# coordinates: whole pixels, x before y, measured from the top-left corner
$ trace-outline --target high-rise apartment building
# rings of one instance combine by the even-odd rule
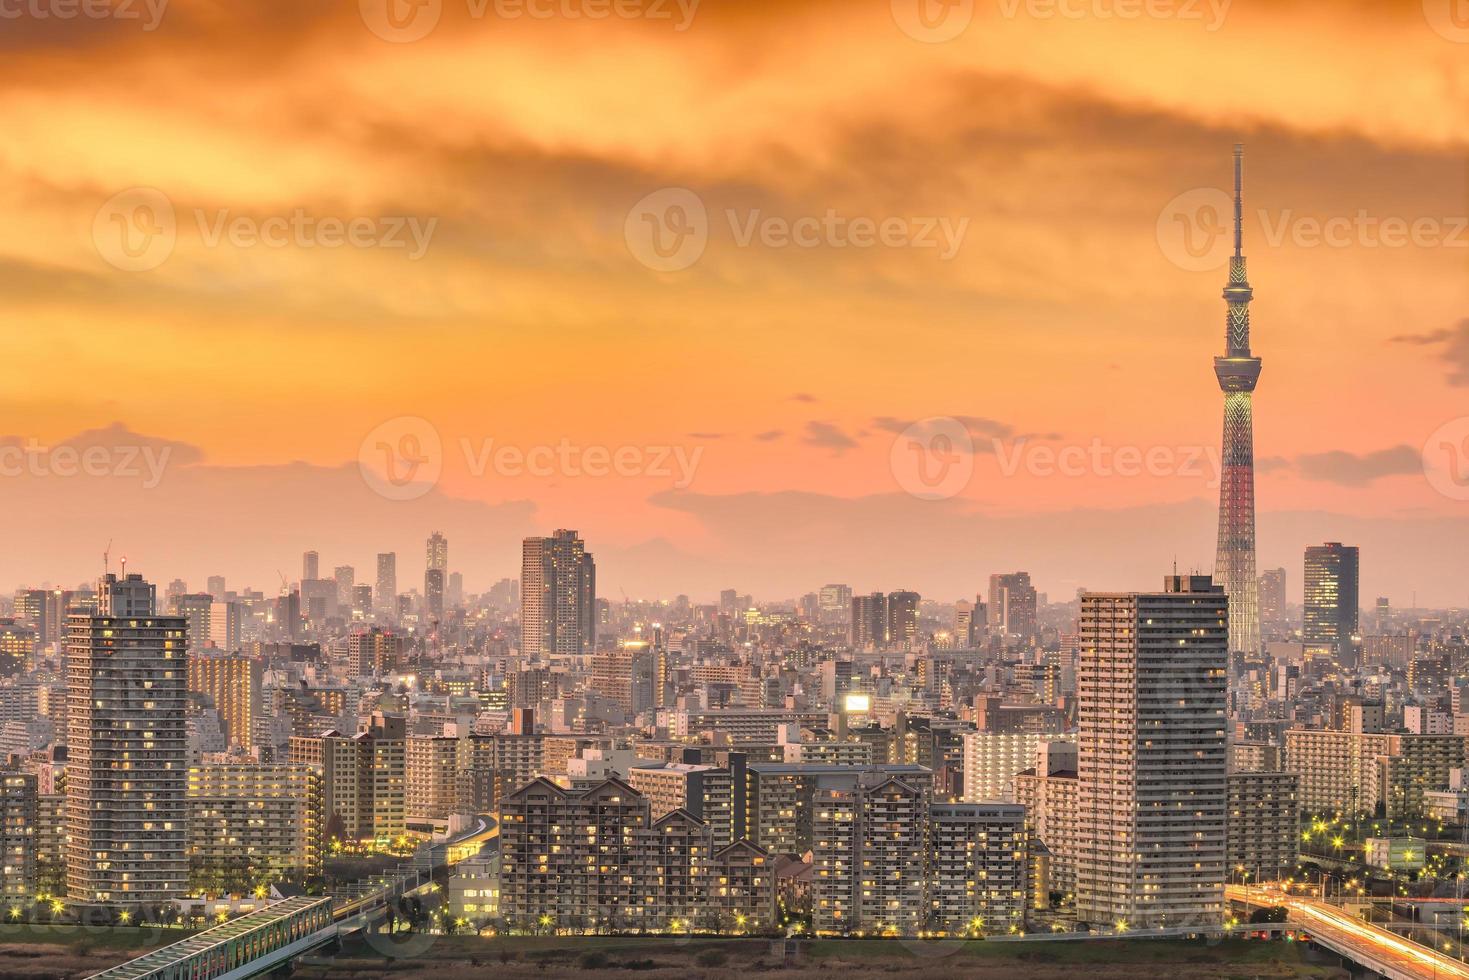
[[[248,657],[228,654],[204,653],[191,655],[188,659],[188,690],[206,697],[218,713],[227,741],[246,748],[253,747],[255,720],[263,716],[262,703],[263,668],[261,662]]]
[[[290,762],[315,766],[321,773],[324,836],[328,841],[333,837],[354,840],[391,840],[405,833],[406,821],[405,728],[402,718],[375,717],[369,729],[352,736],[333,730],[317,736],[293,736],[290,741]]]
[[[889,594],[887,598],[887,642],[894,644],[907,644],[917,638],[918,608],[921,598],[918,593],[909,591],[898,591]]]
[[[530,537],[524,540],[521,582],[522,655],[531,658],[590,654],[595,647],[596,623],[595,563],[592,555],[585,550],[585,543],[574,530],[557,530],[551,537]]]
[[[320,561],[318,552],[314,551],[308,551],[303,554],[303,562],[302,581],[319,580]]]
[[[593,654],[590,688],[618,705],[624,714],[635,717],[655,705],[655,679],[658,662],[658,654],[647,641],[622,641],[613,649],[599,651]]]
[[[1355,644],[1359,635],[1359,548],[1327,543],[1321,546],[1308,547],[1305,552],[1304,579],[1305,588],[1303,638],[1308,653],[1331,656],[1347,666],[1355,663]]]
[[[187,886],[187,708],[186,619],[156,615],[156,590],[135,573],[121,579],[109,573],[100,583],[97,614],[74,614],[68,619],[67,659],[69,750],[67,773],[68,893],[74,903],[171,903],[183,897]]]
[[[1259,588],[1260,618],[1262,624],[1282,624],[1286,617],[1287,593],[1287,574],[1284,568],[1266,569],[1260,577]]]
[[[314,874],[320,871],[322,852],[321,776],[317,767],[302,764],[234,762],[195,766],[188,773],[189,841],[190,874],[197,887],[237,887],[242,872],[249,883],[277,875]]]
[[[353,566],[343,565],[335,568],[333,574],[337,587],[337,602],[340,609],[351,610],[353,602],[353,588],[355,584],[355,570]]]
[[[887,607],[887,596],[881,593],[873,593],[869,595],[854,596],[851,601],[851,615],[849,627],[850,644],[855,649],[861,650],[870,647],[881,646],[887,642],[889,619]]]
[[[375,594],[377,605],[390,613],[394,612],[397,594],[396,553],[378,553],[377,558],[377,573]]]
[[[1053,742],[1075,742],[1076,734],[1064,734],[1058,728],[1050,731],[1041,730],[1021,732],[968,732],[963,735],[963,799],[968,802],[1015,801],[1014,781],[1018,774],[1034,766],[1038,748]]]
[[[1038,596],[1027,571],[1005,574],[995,574],[990,577],[988,610],[990,626],[998,629],[1003,635],[1024,640],[1034,636],[1037,630]]]
[[[1276,771],[1232,772],[1228,777],[1228,802],[1227,867],[1233,872],[1247,872],[1252,876],[1249,880],[1270,881],[1289,876],[1296,868],[1299,855],[1300,811],[1297,775]]]
[[[426,569],[441,571],[448,575],[448,545],[447,538],[440,532],[434,531],[427,540],[426,549]]]
[[[187,648],[192,651],[205,649],[209,645],[212,634],[212,615],[214,604],[213,597],[206,593],[187,593],[171,597],[171,610],[173,615],[183,617],[186,621],[186,636]]]
[[[37,778],[34,774],[5,772],[0,774],[0,901],[16,906],[35,900],[38,880],[37,874],[39,806]]]
[[[240,649],[242,641],[244,606],[239,602],[217,600],[212,604],[209,616],[209,634],[206,645],[232,654]]]
[[[431,620],[439,620],[443,617],[445,606],[445,574],[442,570],[430,568],[425,571],[424,600],[425,613]]]
[[[1078,659],[1078,790],[1080,847],[1077,859],[1077,908],[1080,921],[1103,927],[1217,926],[1222,919],[1226,840],[1228,601],[1223,589],[1202,576],[1170,576],[1162,593],[1083,594]]]
[[[459,810],[461,802],[459,790],[461,771],[467,767],[468,741],[448,736],[408,736],[405,748],[406,802],[408,818],[423,821],[443,820]]]
[[[500,913],[506,921],[528,929],[547,922],[562,930],[589,931],[609,928],[620,931],[683,932],[704,928],[755,932],[769,929],[775,920],[774,864],[767,852],[742,840],[721,849],[714,846],[709,825],[681,809],[655,819],[647,798],[615,777],[590,788],[570,791],[538,778],[502,798],[499,808],[502,867]]]
[[[847,622],[851,610],[852,590],[850,586],[843,584],[829,584],[822,587],[818,594],[818,609],[821,620],[828,625],[838,625]]]

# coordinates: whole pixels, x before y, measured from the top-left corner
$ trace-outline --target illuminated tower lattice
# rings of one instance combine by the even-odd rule
[[[1242,253],[1243,222],[1242,181],[1243,145],[1235,145],[1235,239],[1228,284],[1222,293],[1228,305],[1226,356],[1215,358],[1215,371],[1225,398],[1217,562],[1213,581],[1224,586],[1229,599],[1229,650],[1255,653],[1260,646],[1256,549],[1252,399],[1261,371],[1261,360],[1250,353],[1250,304],[1254,293],[1247,280],[1246,261]]]

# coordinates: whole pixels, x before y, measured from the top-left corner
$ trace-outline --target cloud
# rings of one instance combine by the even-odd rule
[[[802,441],[809,445],[830,449],[839,454],[858,446],[858,442],[835,425],[827,422],[819,421],[811,421],[806,424],[806,433]]]
[[[1407,444],[1395,447],[1360,455],[1342,451],[1300,455],[1295,461],[1296,469],[1307,479],[1333,483],[1348,487],[1362,487],[1384,477],[1418,474],[1422,472],[1423,462],[1421,455]]]
[[[792,395],[789,400],[804,403],[814,403],[819,400],[812,394],[802,392]]]
[[[776,429],[763,431],[754,435],[753,438],[758,441],[765,442],[775,441],[783,437],[784,431]]]
[[[707,432],[688,432],[689,438],[704,440],[719,440],[725,438],[725,433]]]
[[[1010,438],[1016,434],[1013,425],[988,418],[966,415],[955,415],[951,416],[936,416],[920,420],[905,420],[887,416],[875,417],[871,423],[880,430],[898,435],[923,422],[919,435],[942,428],[949,421],[958,422],[968,431],[970,435],[980,441]]]
[[[1255,468],[1257,474],[1264,474],[1289,471],[1294,466],[1290,459],[1280,456],[1269,456],[1256,459]]]
[[[1448,383],[1455,387],[1469,386],[1469,319],[1464,319],[1453,328],[1433,331],[1423,334],[1400,335],[1391,338],[1389,342],[1418,346],[1443,346],[1440,356],[1449,369]]]

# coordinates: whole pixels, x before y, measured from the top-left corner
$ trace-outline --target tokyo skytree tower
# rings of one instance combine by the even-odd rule
[[[1245,258],[1242,253],[1243,204],[1242,199],[1243,144],[1235,145],[1235,245],[1229,268],[1229,281],[1222,294],[1228,305],[1226,355],[1215,359],[1215,370],[1224,398],[1224,416],[1217,561],[1213,581],[1223,585],[1229,600],[1229,650],[1255,654],[1260,648],[1259,596],[1256,572],[1256,546],[1252,398],[1261,370],[1261,360],[1251,355],[1249,305],[1254,294],[1247,279]]]

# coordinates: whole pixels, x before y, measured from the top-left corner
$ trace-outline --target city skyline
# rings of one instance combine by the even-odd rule
[[[640,595],[717,590],[720,567],[758,593],[799,594],[801,580],[874,580],[896,554],[898,576],[927,594],[967,594],[988,568],[964,569],[946,553],[983,554],[985,566],[1029,568],[1051,592],[1100,583],[1147,586],[1160,564],[1211,569],[1218,427],[1202,352],[1217,353],[1217,286],[1228,256],[1227,227],[1205,220],[1229,184],[1220,158],[1237,139],[1251,146],[1250,200],[1245,215],[1272,367],[1256,439],[1261,567],[1286,564],[1310,541],[1352,539],[1365,549],[1364,590],[1442,605],[1464,603],[1465,557],[1431,545],[1467,533],[1463,503],[1425,480],[1422,455],[1464,413],[1466,260],[1469,171],[1454,122],[1463,116],[1463,61],[1414,4],[1361,6],[1360,19],[1331,18],[1325,5],[1231,5],[1222,21],[1066,19],[985,14],[945,45],[915,42],[887,11],[804,4],[701,4],[691,24],[472,21],[453,11],[419,43],[384,42],[354,12],[296,11],[282,24],[243,10],[198,17],[182,7],[157,31],[59,32],[25,19],[10,26],[5,73],[26,88],[0,110],[12,138],[10,224],[0,241],[19,359],[67,359],[60,377],[16,382],[0,437],[4,449],[93,444],[172,451],[157,487],[140,459],[138,477],[8,476],[8,500],[33,516],[0,563],[0,581],[93,577],[91,554],[121,532],[81,503],[101,482],[139,514],[137,560],[201,579],[215,554],[239,556],[231,574],[266,584],[285,556],[310,543],[338,555],[368,527],[394,529],[376,548],[404,553],[435,527],[474,546],[471,580],[511,574],[519,540],[570,524],[598,540],[609,587]],[[218,214],[260,222],[300,211],[314,218],[398,215],[440,220],[427,252],[208,244]],[[938,248],[786,248],[738,241],[751,219],[824,218],[829,210],[846,220],[900,218],[966,232],[950,259]],[[164,193],[180,225],[173,253],[153,270],[118,269],[92,231],[113,196],[141,186]],[[647,268],[626,236],[641,200],[680,187],[696,195],[714,224],[701,260],[678,272]],[[953,418],[975,443],[972,478],[947,500],[913,498],[892,452],[910,422]],[[358,473],[358,461],[407,434],[404,419],[426,419],[442,443],[436,486],[417,500],[382,500]],[[643,449],[643,476],[598,478],[494,465],[493,450],[552,448]],[[1171,475],[1110,476],[1088,458],[1077,475],[1041,475],[1032,449],[1089,451],[1172,450]],[[1315,14],[1352,58],[1294,57],[1296,85],[1241,84],[1253,61],[1289,46]],[[103,138],[135,125],[153,136],[122,157],[71,154],[41,137],[41,125],[79,125]],[[90,59],[104,52],[168,97],[148,108],[121,107]],[[527,107],[455,83],[489,63],[508,80],[557,78]],[[240,95],[220,118],[208,96],[168,83],[203,60]],[[595,44],[605,57],[637,60],[638,81],[567,63],[564,46]],[[567,397],[541,399],[537,374],[483,366],[556,362]],[[1383,245],[1383,222],[1428,223],[1439,244]],[[707,103],[741,119],[739,127],[673,124]],[[1186,93],[1172,82],[1174,57],[1212,65]],[[194,370],[164,371],[146,352],[189,349]],[[272,379],[263,416],[237,412],[258,378]],[[100,323],[140,338],[127,348],[87,343]],[[274,52],[281,71],[261,78],[242,52]],[[1141,537],[1121,569],[1088,561]],[[307,122],[329,108],[352,121],[325,135]],[[271,125],[242,127],[257,104],[280,104]],[[1391,67],[1366,84],[1352,66],[1376,59]],[[902,528],[868,549],[852,546],[875,527]],[[880,57],[882,84],[848,66]],[[726,87],[711,66],[733,64],[743,82]],[[171,514],[195,533],[165,544]],[[8,564],[21,553],[41,554],[48,568]],[[363,132],[397,133],[387,154]],[[418,120],[451,120],[448,137]],[[672,94],[648,101],[639,82]]]

